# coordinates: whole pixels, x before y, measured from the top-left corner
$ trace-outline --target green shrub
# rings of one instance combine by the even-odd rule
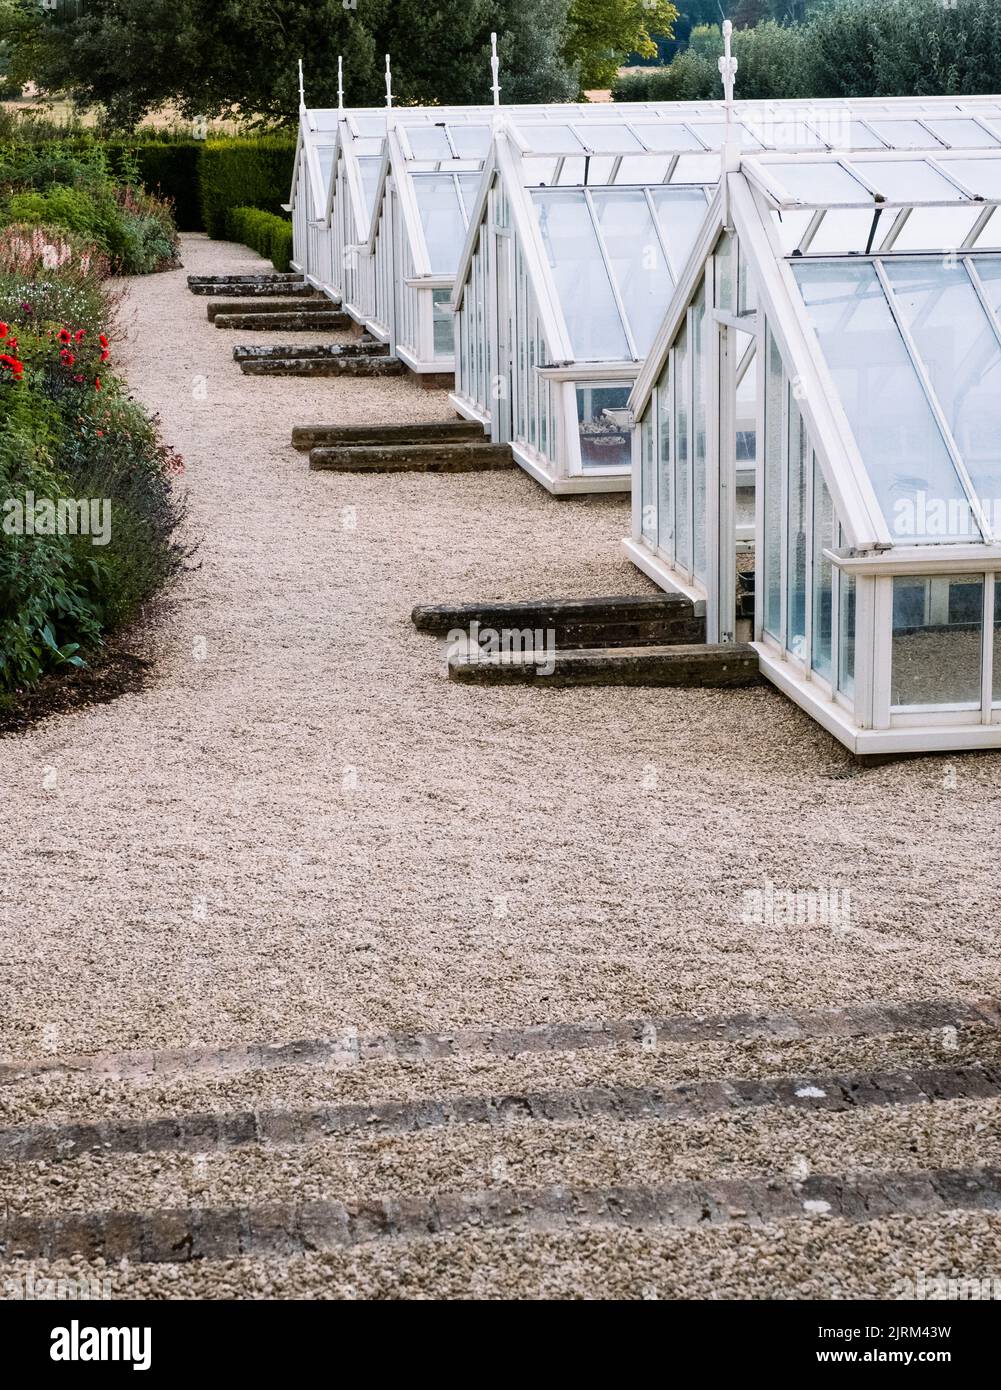
[[[175,224],[180,231],[203,231],[198,170],[203,142],[189,138],[185,140],[146,140],[132,141],[110,140],[103,143],[112,171],[125,182],[140,182],[146,191],[172,203]]]
[[[203,224],[210,237],[221,238],[227,236],[226,215],[229,210],[238,207],[253,207],[275,214],[288,199],[292,178],[295,144],[287,135],[266,135],[261,137],[211,140],[204,142],[199,164],[199,178]]]
[[[0,221],[57,228],[94,243],[106,253],[115,269],[124,274],[147,274],[177,261],[177,241],[168,205],[147,192],[105,183],[80,185],[55,184],[12,193],[0,207]]]
[[[276,271],[283,272],[289,271],[292,253],[293,234],[291,220],[253,207],[237,207],[229,210],[226,220],[226,236],[230,239],[247,245],[272,262]]]

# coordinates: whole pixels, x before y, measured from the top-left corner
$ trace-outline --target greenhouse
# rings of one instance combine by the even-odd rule
[[[510,442],[519,464],[554,493],[625,490],[631,486],[631,455],[625,410],[631,389],[703,219],[710,192],[718,182],[727,128],[723,103],[591,108],[588,118],[564,111],[561,119],[509,115],[497,126],[455,283],[456,385],[451,401],[462,415],[482,422],[496,442]],[[882,101],[823,104],[734,104],[730,135],[736,150],[763,156],[782,150],[822,156],[845,145],[899,154],[919,145],[937,149],[1001,149],[1001,108],[996,103],[939,99],[923,103]],[[747,452],[752,439],[756,373],[750,337],[736,369],[739,383],[742,539],[751,538],[754,462]]]
[[[733,641],[739,634],[737,591],[754,593],[753,637],[762,673],[857,754],[1001,746],[1001,271],[1001,149],[987,143],[964,152],[870,149],[844,155],[744,154],[714,199],[632,396],[634,465],[632,560],[664,588],[680,589],[705,607],[708,641]],[[755,468],[752,533],[741,497],[741,471]]]

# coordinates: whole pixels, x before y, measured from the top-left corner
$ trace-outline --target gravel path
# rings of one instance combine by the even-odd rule
[[[150,689],[1,740],[0,1056],[321,1036],[337,1031],[597,1018],[999,992],[997,870],[989,845],[1001,802],[1001,756],[934,757],[857,772],[845,752],[772,689],[731,692],[473,690],[447,684],[435,643],[414,633],[407,618],[414,602],[649,591],[619,550],[629,520],[623,498],[556,501],[520,473],[455,477],[315,475],[287,443],[293,424],[448,418],[447,398],[401,381],[244,378],[230,359],[234,343],[290,335],[234,335],[209,325],[183,274],[249,270],[261,263],[243,248],[186,237],[184,271],[130,282],[124,312],[130,340],[119,352],[132,385],[185,456],[201,565],[184,580],[158,634],[158,671]],[[849,929],[745,921],[745,893],[772,880],[777,887],[850,892]]]

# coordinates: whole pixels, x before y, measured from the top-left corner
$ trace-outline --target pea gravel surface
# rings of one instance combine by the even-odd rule
[[[521,472],[447,476],[314,474],[288,441],[294,424],[394,423],[452,418],[446,394],[400,379],[246,378],[231,359],[237,342],[316,341],[316,334],[233,334],[213,327],[184,276],[266,268],[242,247],[185,236],[184,270],[127,282],[117,363],[185,461],[197,558],[147,633],[153,676],[143,690],[0,739],[0,1060],[334,1037],[344,1034],[842,1006],[863,1001],[973,998],[1001,994],[994,836],[1001,808],[1001,755],[930,757],[865,769],[770,686],[735,691],[476,689],[447,683],[439,644],[414,632],[408,616],[415,603],[654,592],[622,552],[629,502],[622,496],[554,500]],[[8,1211],[127,1209],[131,1205],[453,1190],[509,1182],[652,1181],[682,1175],[906,1170],[930,1163],[997,1163],[998,1104],[970,1102],[844,1117],[766,1113],[673,1126],[594,1123],[486,1134],[471,1129],[262,1152],[79,1158],[0,1173],[0,1198]],[[935,1218],[903,1214],[855,1227],[837,1220],[711,1231],[473,1232],[289,1260],[209,1261],[190,1266],[33,1265],[34,1278],[106,1279],[121,1297],[834,1297],[899,1296],[918,1275],[996,1273],[998,1214],[958,1212]],[[734,1045],[370,1068],[359,1072],[304,1068],[130,1082],[54,1074],[0,1091],[0,1126],[318,1101],[458,1095],[531,1085],[627,1083],[927,1062],[943,1048],[955,1062],[996,1056],[997,1040],[970,1028],[936,1042],[925,1036],[743,1048]],[[785,920],[757,909],[772,889],[837,895],[838,920]],[[8,1295],[25,1272],[14,1261],[0,1268]]]

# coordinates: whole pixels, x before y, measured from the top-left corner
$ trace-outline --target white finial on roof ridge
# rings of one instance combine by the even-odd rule
[[[343,57],[339,55],[338,58],[338,110],[344,110],[344,104],[343,69]]]
[[[392,108],[393,103],[392,88],[391,59],[389,54],[385,54],[385,60],[386,66],[385,71],[386,103],[387,108]]]
[[[493,103],[495,107],[500,107],[499,64],[499,59],[497,49],[497,33],[491,32],[491,58],[490,62],[492,77],[492,83]]]
[[[304,79],[303,61],[301,57],[298,61],[298,74],[300,101],[300,110],[305,110]]]
[[[728,176],[730,171],[739,166],[738,148],[732,141],[732,127],[734,84],[739,62],[730,49],[733,29],[731,20],[724,20],[722,26],[724,53],[717,61],[724,89],[725,121],[724,141],[721,153],[721,185],[722,217],[724,227],[730,229]]]

